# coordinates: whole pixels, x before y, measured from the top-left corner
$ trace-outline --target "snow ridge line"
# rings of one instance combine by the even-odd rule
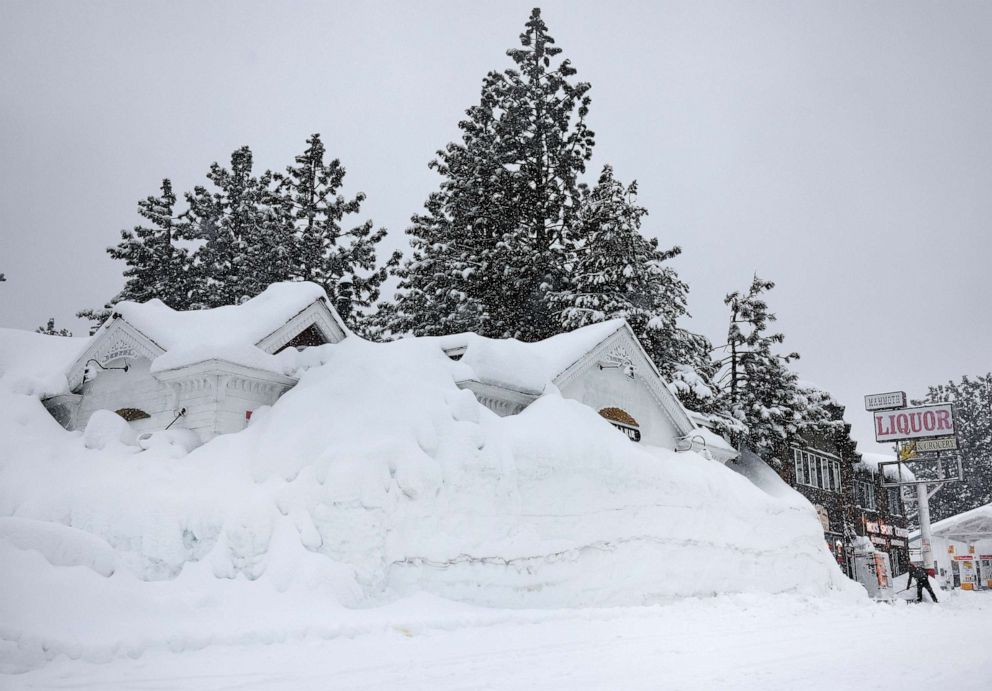
[[[613,552],[622,546],[638,543],[653,543],[676,547],[692,547],[725,549],[758,557],[770,551],[743,547],[734,544],[695,540],[683,540],[644,535],[609,541],[604,540],[546,554],[515,557],[484,556],[478,557],[463,553],[449,560],[440,561],[425,557],[407,557],[393,561],[390,565],[401,566],[427,567],[441,569],[468,564],[477,564],[503,566],[508,567],[518,563],[540,561],[547,563],[555,563],[561,561],[574,561],[583,553],[592,551]]]

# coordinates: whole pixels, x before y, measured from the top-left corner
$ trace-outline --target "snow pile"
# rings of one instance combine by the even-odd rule
[[[459,381],[470,379],[508,386],[524,393],[539,394],[561,373],[600,343],[617,331],[626,327],[626,322],[620,318],[584,327],[536,342],[524,342],[513,339],[492,339],[469,333],[438,338],[444,351],[464,350],[460,362],[465,369],[458,376]]]
[[[53,396],[67,392],[68,385],[64,372],[82,353],[91,344],[92,338],[79,338],[51,336],[12,329],[0,328],[0,389],[11,392],[41,397]]]
[[[211,359],[221,359],[238,364],[281,373],[285,369],[278,357],[264,352],[255,345],[315,301],[327,298],[321,286],[307,282],[284,282],[271,285],[259,295],[241,304],[201,310],[175,311],[157,299],[144,303],[126,301],[116,304],[114,311],[166,351],[153,362],[151,370],[157,372],[180,367]],[[108,328],[109,320],[102,328]]]
[[[0,386],[0,518],[0,574],[0,664],[23,670],[61,653],[93,659],[246,640],[282,640],[370,619],[364,608],[428,594],[478,605],[543,608],[640,604],[732,592],[863,595],[863,591],[844,577],[826,550],[817,517],[794,493],[766,492],[735,472],[690,452],[678,453],[633,444],[591,409],[549,391],[521,414],[500,419],[455,384],[466,368],[445,355],[434,338],[376,345],[351,336],[341,343],[308,349],[300,383],[269,409],[258,410],[242,433],[219,437],[185,455],[181,442],[128,446],[108,423],[88,434],[64,432],[34,397]]]

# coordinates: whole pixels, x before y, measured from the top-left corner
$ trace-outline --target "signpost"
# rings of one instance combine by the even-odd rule
[[[865,409],[873,412],[876,442],[911,442],[900,452],[897,460],[893,464],[900,464],[914,457],[916,453],[935,453],[940,466],[939,452],[957,449],[953,407],[949,404],[941,404],[907,408],[905,391],[865,395]],[[917,492],[923,566],[933,575],[936,571],[932,551],[932,537],[929,510],[929,498],[931,494],[926,480],[902,480],[900,472],[900,478],[892,484],[898,486],[914,484]],[[949,478],[937,481],[936,493]],[[880,463],[880,470],[884,473],[884,466]]]
[[[889,409],[906,407],[907,401],[905,392],[899,391],[879,394],[865,395],[865,408],[869,411]]]
[[[954,435],[953,408],[949,403],[927,406],[874,412],[876,442],[900,441],[930,437]]]
[[[956,437],[945,437],[947,438],[925,439],[917,441],[915,447],[916,452],[924,453],[929,452],[952,451],[958,449],[957,444]]]

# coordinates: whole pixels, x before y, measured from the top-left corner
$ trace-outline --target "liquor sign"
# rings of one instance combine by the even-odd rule
[[[953,408],[949,403],[900,410],[878,411],[874,412],[875,435],[877,443],[931,437],[954,435]]]
[[[916,443],[915,450],[918,452],[931,452],[950,451],[958,449],[957,444],[956,437],[944,437],[946,438],[929,439],[921,440]]]
[[[903,408],[907,405],[907,401],[905,392],[894,392],[875,394],[865,396],[865,408],[869,411],[899,408]]]

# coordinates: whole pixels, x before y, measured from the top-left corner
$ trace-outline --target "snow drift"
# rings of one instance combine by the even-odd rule
[[[380,620],[399,601],[433,596],[482,606],[542,608],[639,604],[732,592],[787,592],[855,597],[861,590],[844,577],[826,550],[818,521],[807,502],[792,491],[765,492],[745,477],[701,456],[633,444],[594,411],[551,390],[519,415],[500,419],[455,385],[465,366],[446,357],[437,338],[373,344],[354,337],[301,354],[300,383],[269,409],[258,410],[245,431],[217,438],[185,455],[178,445],[92,444],[53,421],[35,396],[54,388],[51,372],[18,367],[10,339],[0,346],[0,535],[0,661],[8,670],[31,666],[60,653],[98,659],[157,646],[179,648],[260,636],[277,638]]]

